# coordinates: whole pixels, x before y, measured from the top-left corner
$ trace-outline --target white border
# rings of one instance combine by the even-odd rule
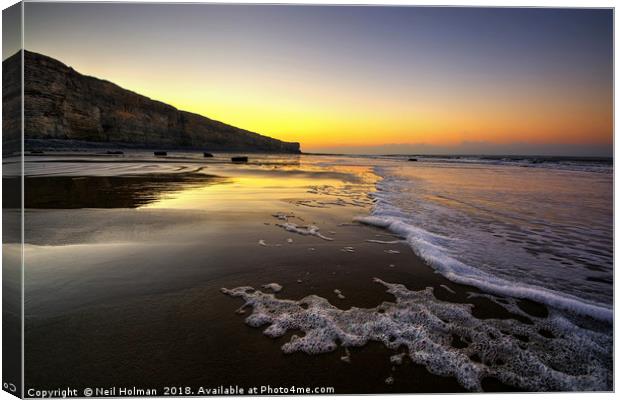
[[[257,0],[232,1],[220,0],[212,0],[207,2],[193,1],[158,0],[134,0],[133,3],[239,3],[304,4],[380,5],[394,5],[453,6],[508,7],[546,7],[575,8],[585,7],[590,8],[615,8],[616,1],[592,0],[588,1],[578,0],[541,0],[535,1],[493,0],[428,0],[424,1],[406,0],[338,0],[334,1],[326,0],[316,0],[308,1],[290,0],[286,1],[276,0],[263,1]],[[481,396],[496,396],[506,399],[536,398],[543,396],[547,399],[601,399],[609,399],[614,398],[614,393],[537,393],[515,394],[501,394],[493,393]],[[456,396],[472,396],[470,395],[372,395],[381,399],[395,396],[402,397],[416,397],[416,399],[452,399]],[[618,346],[614,346],[614,386],[618,378]],[[617,83],[614,78],[614,138],[615,138],[615,118],[618,112],[618,108],[615,98]],[[1,9],[5,9],[17,2],[12,0],[0,0]],[[617,210],[618,194],[618,189],[615,184],[615,171],[614,174],[614,210]],[[617,15],[614,11],[614,45],[617,41],[619,32],[615,29],[618,20]],[[0,400],[16,398],[1,390]],[[617,255],[616,237],[614,232],[614,265],[616,265]],[[614,286],[614,309],[617,315],[618,300]],[[88,0],[77,1],[73,0],[63,0],[63,2],[104,2]],[[614,226],[618,226],[619,218],[614,211]],[[620,144],[614,140],[614,157]],[[351,399],[359,396],[338,396],[339,399]],[[614,77],[618,71],[614,53]],[[316,398],[328,398],[336,396],[310,396]],[[22,7],[22,32],[24,32],[23,9]],[[47,0],[30,0],[26,2],[42,2]],[[23,128],[23,103],[22,105],[22,130]],[[282,396],[291,399],[300,397]],[[616,344],[615,339],[615,323],[614,326],[614,344]],[[22,103],[23,101],[23,80],[22,82]],[[0,199],[2,195],[2,189],[0,184]],[[23,261],[23,244],[22,246],[22,263]],[[23,315],[22,317],[22,333],[23,331]],[[22,245],[23,243],[23,228],[22,230]],[[0,300],[2,294],[0,285]],[[23,272],[22,274],[22,288],[23,286]],[[23,336],[22,338],[22,351],[23,349]],[[2,235],[0,230],[0,240]]]

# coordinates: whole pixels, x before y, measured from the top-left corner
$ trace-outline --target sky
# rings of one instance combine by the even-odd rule
[[[25,3],[24,48],[56,58],[84,74],[106,79],[136,92],[186,110],[282,140],[299,142],[305,152],[393,153],[397,152],[452,153],[610,155],[613,150],[613,15],[611,10],[554,9],[235,5],[209,4],[99,4]]]
[[[19,51],[22,47],[21,10],[20,3],[16,3],[2,11],[2,58],[3,60]]]

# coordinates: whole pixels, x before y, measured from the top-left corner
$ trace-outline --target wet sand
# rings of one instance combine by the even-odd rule
[[[370,205],[317,205],[316,198],[334,198],[307,188],[312,182],[323,183],[317,176],[304,175],[303,182],[291,185],[263,182],[254,171],[258,184],[220,185],[207,197],[193,179],[180,191],[164,193],[132,208],[121,202],[115,207],[76,208],[76,196],[51,208],[32,208],[26,211],[26,305],[26,386],[45,390],[67,385],[75,388],[125,386],[161,388],[165,386],[331,386],[338,393],[440,393],[465,391],[454,378],[437,376],[406,360],[403,365],[393,366],[388,357],[396,353],[377,342],[351,349],[351,364],[341,361],[344,349],[321,355],[284,354],[280,348],[294,332],[273,340],[243,322],[246,316],[235,313],[242,302],[220,292],[222,287],[252,286],[257,288],[274,281],[283,286],[277,298],[298,299],[313,294],[323,297],[339,308],[371,308],[394,298],[372,278],[406,285],[411,291],[433,286],[436,299],[474,305],[473,313],[476,318],[512,318],[528,324],[527,316],[512,314],[487,298],[468,296],[479,291],[474,288],[455,284],[435,273],[402,242],[393,244],[372,243],[367,240],[393,241],[399,239],[382,230],[351,222],[355,216],[367,213]],[[275,213],[288,213],[290,223],[317,225],[332,241],[285,231]],[[546,316],[546,307],[530,302],[519,302],[521,309],[534,316]],[[491,379],[484,379],[482,388],[489,391],[520,390]],[[186,207],[184,196],[201,207]],[[385,384],[386,377],[393,376],[394,384]],[[339,298],[334,290],[339,289],[345,298]],[[184,179],[175,179],[176,184],[184,184]],[[346,184],[360,184],[353,179]],[[301,173],[291,174],[298,180]]]
[[[293,236],[294,243],[275,247],[261,247],[254,241],[237,245],[243,234],[226,233],[224,224],[217,229],[219,238],[211,238],[208,247],[218,249],[207,257],[201,247],[187,246],[159,249],[147,248],[140,251],[151,254],[140,264],[136,264],[136,257],[107,263],[106,271],[90,271],[81,286],[65,290],[66,295],[51,304],[26,306],[28,310],[39,311],[27,321],[27,381],[37,387],[51,387],[54,383],[63,382],[72,386],[103,386],[139,384],[148,386],[171,385],[237,385],[247,386],[274,385],[335,386],[338,393],[391,392],[450,392],[463,390],[454,379],[433,376],[422,367],[407,364],[397,369],[393,386],[386,385],[383,380],[391,374],[390,351],[379,344],[352,350],[352,364],[340,362],[341,351],[317,356],[301,354],[284,355],[279,348],[290,334],[276,340],[264,337],[260,329],[253,329],[243,323],[244,317],[234,313],[241,303],[222,294],[219,288],[249,285],[257,287],[275,281],[284,287],[277,297],[297,299],[313,294],[326,298],[340,308],[373,307],[384,301],[392,300],[383,288],[371,282],[373,277],[404,284],[412,290],[433,286],[437,297],[441,300],[475,302],[478,316],[509,317],[503,309],[484,299],[467,299],[466,293],[474,289],[453,284],[436,275],[404,245],[382,245],[363,242],[380,234],[376,229],[361,226],[340,228],[338,236],[347,237],[324,243],[319,239]],[[257,232],[269,243],[283,243],[290,235],[256,221]],[[343,246],[355,246],[355,254],[341,251]],[[401,254],[384,254],[385,247],[399,250]],[[340,289],[347,299],[339,299],[333,289]],[[48,277],[58,274],[58,269],[51,266]],[[454,295],[439,286],[443,284],[454,290]],[[78,371],[66,374],[76,366],[80,367]]]

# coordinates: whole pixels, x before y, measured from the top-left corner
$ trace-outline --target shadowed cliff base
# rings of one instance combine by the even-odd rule
[[[97,150],[117,150],[121,149],[146,150],[189,151],[208,151],[221,153],[226,152],[261,153],[296,153],[301,154],[301,152],[273,152],[259,148],[250,146],[245,146],[231,147],[224,144],[213,144],[208,146],[202,147],[175,145],[152,144],[146,145],[138,143],[120,142],[97,142],[84,140],[62,139],[24,139],[24,151],[42,151],[54,153],[63,152],[79,152]]]
[[[41,147],[40,141],[56,140],[67,141],[80,141],[85,147],[89,143],[121,144],[141,148],[177,148],[237,151],[254,151],[280,153],[300,153],[299,143],[285,142],[226,124],[197,114],[178,110],[174,107],[122,88],[110,82],[80,74],[72,68],[50,57],[24,50],[24,136],[27,146],[32,145],[31,139],[36,139],[35,148]],[[21,79],[18,73],[4,73],[3,78],[3,102],[7,104],[19,100]],[[8,113],[3,120],[3,129],[10,137],[19,137],[20,113]],[[2,62],[5,71],[18,71],[22,53],[17,53]]]

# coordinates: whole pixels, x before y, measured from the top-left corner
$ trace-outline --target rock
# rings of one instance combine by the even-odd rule
[[[299,143],[285,142],[242,129],[196,114],[179,110],[174,107],[127,90],[107,81],[83,75],[61,62],[46,56],[24,50],[24,130],[26,143],[44,146],[46,142],[62,141],[92,143],[113,143],[128,147],[145,148],[207,148],[219,151],[247,151],[300,153]],[[21,124],[21,51],[3,61],[3,105],[5,109],[3,121],[4,140],[7,145],[6,151],[21,148],[20,128]]]
[[[206,158],[211,158],[215,156],[213,154],[208,152],[204,152],[203,155]]]
[[[22,138],[21,129],[22,121],[21,116],[22,112],[21,81],[21,73],[22,69],[21,56],[21,52],[19,52],[3,62],[2,75],[2,133],[3,155],[7,154],[21,153],[22,149]]]
[[[416,162],[419,160],[416,158],[409,158],[408,161]]]
[[[154,155],[157,156],[167,156],[167,152],[165,151],[154,151]]]
[[[244,162],[242,163],[248,162],[248,157],[246,156],[239,156],[237,157],[232,157],[231,160],[233,162]]]

